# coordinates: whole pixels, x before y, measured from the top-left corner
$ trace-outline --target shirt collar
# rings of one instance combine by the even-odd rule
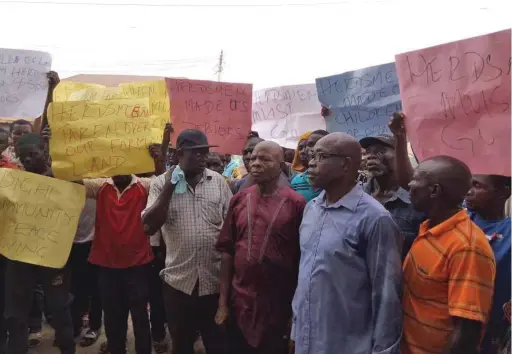
[[[348,193],[335,203],[327,206],[326,199],[326,195],[325,191],[322,191],[317,198],[315,198],[316,203],[322,207],[328,209],[336,209],[342,207],[349,209],[350,211],[355,212],[360,201],[364,194],[365,193],[360,185],[356,184]]]
[[[126,188],[127,189],[138,182],[139,180],[137,176],[133,175],[131,175],[132,178],[129,184]],[[106,182],[107,183],[111,185],[117,190],[117,188],[114,183],[113,179],[111,177],[107,179]]]
[[[393,194],[393,196],[387,200],[384,204],[388,202],[393,201],[399,199],[403,202],[407,204],[411,204],[409,192],[400,186]],[[375,178],[373,178],[363,185],[363,190],[367,193],[371,195],[372,195],[372,191],[374,190],[376,181]]]
[[[463,222],[470,221],[469,216],[465,210],[461,210],[448,219],[437,225],[432,228],[429,228],[429,219],[424,222],[420,225],[419,234],[420,236],[428,233],[434,237],[439,236],[449,231],[454,228],[459,224]]]

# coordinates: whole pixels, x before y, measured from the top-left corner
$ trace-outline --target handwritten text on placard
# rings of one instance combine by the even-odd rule
[[[402,107],[400,101],[398,80],[394,62],[329,77],[316,79],[319,100],[323,106],[330,108],[332,113],[326,120],[328,132],[345,132],[353,136],[358,140],[368,136],[389,135],[388,121],[394,112],[401,111]]]
[[[247,138],[251,125],[252,93],[252,85],[246,84],[229,83],[180,79],[166,79],[172,109],[171,120],[176,131],[175,137],[185,129],[200,129],[207,135],[209,144],[220,146],[211,150],[223,153],[240,154]]]
[[[2,221],[0,227],[0,253],[12,260],[55,268],[62,268],[67,261],[76,231],[79,217],[85,202],[85,190],[83,186],[43,176],[21,171],[0,168],[0,217]]]
[[[288,86],[271,88],[254,92],[253,99],[252,126],[251,130],[257,131],[263,139],[273,141],[285,147],[295,149],[297,146],[299,136],[308,131],[312,131],[320,129],[325,129],[325,119],[320,115],[321,106],[318,100],[315,84],[305,84],[307,85]]]
[[[49,122],[52,129],[52,139],[50,145],[53,172],[58,178],[70,180],[149,172],[154,171],[154,164],[148,153],[148,144],[161,142],[164,127],[168,120],[163,116],[150,114],[149,98],[144,99],[118,100],[87,102],[83,101],[69,102],[55,102],[50,105],[49,114]]]
[[[499,32],[402,54],[396,56],[404,109],[407,116],[406,123],[408,137],[416,154],[420,161],[432,156],[441,155],[453,156],[465,162],[471,169],[472,173],[510,175],[511,75],[511,30]]]
[[[48,81],[47,74],[51,67],[51,56],[47,53],[34,51],[7,49],[0,49],[0,117],[30,118],[34,119],[38,117],[43,113],[48,91]]]

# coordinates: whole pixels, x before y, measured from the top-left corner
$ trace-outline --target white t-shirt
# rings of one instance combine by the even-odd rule
[[[85,206],[79,218],[78,226],[74,241],[76,243],[83,243],[92,241],[94,237],[95,229],[96,199],[86,198]]]

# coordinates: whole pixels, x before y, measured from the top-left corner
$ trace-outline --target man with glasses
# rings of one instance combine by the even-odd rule
[[[220,265],[221,256],[215,247],[232,195],[228,185],[222,176],[206,168],[210,146],[204,133],[198,130],[191,129],[181,132],[177,139],[176,150],[178,165],[152,181],[147,206],[143,214],[143,221],[146,234],[150,236],[160,229],[166,246],[166,258],[165,267],[161,274],[164,281],[164,298],[174,354],[193,354],[193,348],[198,332],[200,332],[207,354],[224,354],[225,346],[224,336],[221,328],[214,322],[219,301]]]
[[[318,141],[311,156],[308,173],[313,186],[323,190],[320,195],[307,204],[300,229],[300,243],[301,253],[298,282],[292,306],[294,313],[291,336],[295,343],[295,354],[313,353],[318,354],[338,353],[343,354],[382,353],[390,354],[399,353],[402,317],[400,296],[402,289],[401,251],[402,243],[399,229],[388,211],[377,201],[363,191],[357,180],[361,159],[361,148],[357,140],[345,133],[331,133]]]

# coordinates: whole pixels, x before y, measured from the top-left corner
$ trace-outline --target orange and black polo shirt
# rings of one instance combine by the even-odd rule
[[[442,353],[447,346],[454,327],[452,317],[459,317],[486,323],[491,309],[495,275],[495,261],[492,249],[482,230],[472,222],[466,212],[462,210],[444,222],[430,229],[428,220],[421,224],[419,233],[404,263],[404,283],[403,306],[404,313],[403,334],[401,354],[419,354]]]

